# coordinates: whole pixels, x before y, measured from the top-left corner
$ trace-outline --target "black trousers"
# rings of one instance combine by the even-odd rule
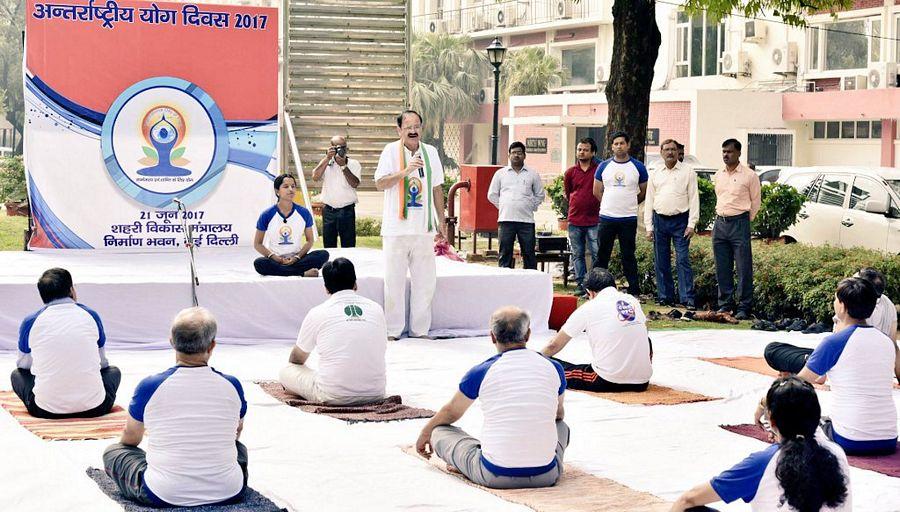
[[[301,276],[307,271],[314,268],[319,269],[328,261],[329,253],[324,250],[315,250],[308,253],[292,265],[282,265],[269,258],[261,257],[254,260],[254,267],[257,272],[262,275],[285,276]]]
[[[16,368],[11,375],[11,382],[13,390],[22,401],[31,416],[40,418],[53,419],[76,418],[89,418],[101,416],[109,413],[115,402],[116,394],[121,378],[121,372],[117,367],[109,366],[100,370],[100,374],[106,393],[106,397],[100,405],[89,410],[75,413],[61,414],[54,413],[43,410],[36,404],[33,390],[35,383],[35,377],[29,370]]]
[[[752,312],[753,284],[752,251],[750,240],[750,223],[749,212],[735,216],[729,217],[716,216],[712,233],[712,243],[716,267],[716,276],[718,284],[718,304],[720,308],[735,309],[735,301],[734,272],[736,267],[738,276],[737,291],[738,300],[737,309],[748,313]]]
[[[628,283],[628,293],[636,297],[640,294],[640,289],[637,262],[635,254],[637,223],[637,219],[622,221],[612,221],[600,219],[598,235],[598,260],[594,262],[593,267],[608,268],[614,242],[618,237],[623,270]]]
[[[551,358],[562,366],[565,372],[566,382],[567,388],[575,390],[581,390],[597,392],[612,392],[645,391],[648,387],[650,383],[632,384],[620,384],[607,381],[603,379],[595,372],[590,364],[574,364],[554,358]]]
[[[498,265],[501,267],[514,268],[515,264],[513,257],[513,249],[515,240],[518,239],[520,249],[523,259],[523,266],[527,269],[537,269],[536,252],[535,223],[502,221],[498,222],[499,252],[499,258]]]
[[[339,236],[342,248],[356,247],[356,228],[355,203],[341,208],[333,208],[325,204],[323,211],[323,244],[325,248],[336,248]]]
[[[785,343],[778,342],[774,342],[767,345],[764,351],[764,357],[769,366],[775,370],[781,372],[799,373],[804,367],[813,349],[804,348]]]

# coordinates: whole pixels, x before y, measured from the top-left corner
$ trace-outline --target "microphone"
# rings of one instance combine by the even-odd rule
[[[424,169],[420,167],[419,169],[418,167],[418,173],[420,178],[424,178],[425,176]],[[421,149],[416,151],[416,153],[412,156],[415,158],[421,158]]]
[[[175,197],[171,200],[178,206],[179,209],[184,209],[185,207],[184,203],[179,199],[179,198]]]

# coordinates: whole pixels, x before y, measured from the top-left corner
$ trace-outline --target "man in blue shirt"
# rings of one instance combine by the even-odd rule
[[[530,319],[527,313],[517,307],[507,307],[494,312],[491,318],[491,338],[499,354],[472,368],[463,378],[455,395],[424,427],[416,443],[418,453],[428,459],[433,453],[461,472],[474,483],[493,488],[527,488],[553,486],[563,473],[563,455],[569,441],[569,427],[562,421],[564,414],[563,402],[566,383],[563,369],[559,364],[525,347],[530,335]],[[484,421],[480,441],[451,424],[460,419],[475,399],[481,399]]]

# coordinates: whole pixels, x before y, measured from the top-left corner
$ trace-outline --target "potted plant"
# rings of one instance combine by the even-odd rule
[[[22,157],[20,156],[6,157],[0,164],[0,198],[5,204],[7,215],[13,216],[18,215],[23,216],[27,216],[29,211],[28,198],[26,184],[26,177]]]
[[[567,230],[568,224],[567,218],[569,205],[568,200],[565,194],[564,185],[564,179],[563,175],[558,175],[544,187],[550,199],[552,208],[556,213],[558,217],[559,229],[563,231]]]

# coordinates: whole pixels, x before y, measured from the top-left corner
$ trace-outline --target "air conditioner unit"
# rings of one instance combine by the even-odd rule
[[[514,27],[516,24],[516,3],[506,3],[498,6],[494,9],[493,21],[493,26],[498,28],[509,27]]]
[[[606,76],[604,67],[601,65],[597,65],[595,72],[595,80],[596,84],[605,83],[608,81]]]
[[[750,61],[745,52],[741,51],[729,51],[724,53],[722,59],[722,70],[720,74],[732,76],[750,76]]]
[[[796,73],[797,68],[798,52],[796,43],[791,42],[779,45],[773,48],[771,54],[771,60],[773,67],[773,72],[777,74],[785,74]]]
[[[767,25],[764,21],[758,20],[749,20],[744,23],[744,41],[752,43],[761,43],[766,40],[767,30]]]
[[[896,63],[892,62],[874,62],[870,67],[867,74],[867,82],[868,88],[874,89],[878,88],[897,87],[898,77],[898,67]]]
[[[864,75],[855,75],[851,76],[846,76],[841,79],[841,90],[863,90],[868,88],[868,78]]]
[[[438,34],[442,34],[447,32],[447,23],[445,20],[437,19],[431,19],[428,24],[427,29],[429,33]]]
[[[554,15],[554,19],[569,19],[572,17],[573,9],[573,0],[557,0]]]
[[[483,87],[480,91],[477,98],[479,104],[489,104],[493,102],[494,96],[494,87]]]

